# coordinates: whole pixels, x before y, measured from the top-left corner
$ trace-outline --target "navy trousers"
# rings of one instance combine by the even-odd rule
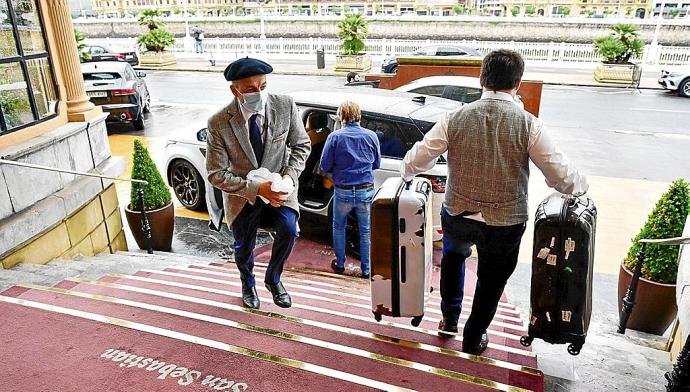
[[[254,205],[247,203],[232,224],[232,229],[234,240],[235,262],[241,274],[242,283],[244,287],[255,287],[255,278],[253,273],[254,261],[254,255],[253,251],[255,247],[257,229],[261,227],[275,232],[275,238],[273,243],[271,257],[264,281],[270,284],[277,284],[280,280],[284,264],[291,252],[298,236],[297,220],[298,216],[297,212],[287,207],[274,207],[258,199]]]
[[[525,223],[509,226],[490,226],[485,223],[459,216],[452,216],[443,208],[441,212],[443,235],[443,252],[441,270],[441,308],[444,318],[458,321],[461,311],[464,292],[465,261],[471,254],[471,246],[476,245],[478,257],[477,281],[471,313],[463,329],[463,343],[471,347],[478,344],[482,335],[491,323],[507,281],[516,268],[520,243],[525,229]]]

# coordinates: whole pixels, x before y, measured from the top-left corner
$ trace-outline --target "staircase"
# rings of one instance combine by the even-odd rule
[[[55,261],[45,266],[22,265],[13,270],[0,271],[0,283],[13,281],[32,282],[13,285],[0,294],[0,361],[3,365],[3,389],[46,391],[207,391],[214,390],[243,391],[366,391],[377,390],[404,391],[544,391],[544,376],[536,367],[536,356],[518,342],[526,328],[516,308],[502,301],[489,331],[490,345],[482,357],[461,353],[461,337],[445,340],[438,337],[435,330],[441,315],[438,295],[433,293],[422,324],[418,328],[411,326],[408,319],[385,319],[377,323],[371,314],[368,281],[324,272],[285,269],[282,281],[294,301],[291,309],[280,309],[272,303],[270,294],[261,284],[257,284],[262,310],[242,309],[240,276],[233,263],[204,258],[163,253],[152,255],[126,252],[69,262]],[[255,265],[257,283],[262,282],[266,264]],[[468,296],[464,308],[469,309],[472,298]]]

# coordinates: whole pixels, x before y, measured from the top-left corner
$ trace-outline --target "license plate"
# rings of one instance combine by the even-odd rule
[[[127,59],[131,59],[134,57],[131,55],[126,55],[125,58]]]
[[[87,92],[87,96],[93,98],[107,97],[107,92],[103,91],[89,91],[91,92]]]

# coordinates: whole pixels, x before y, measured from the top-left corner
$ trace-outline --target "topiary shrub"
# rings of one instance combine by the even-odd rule
[[[152,160],[146,147],[142,144],[140,140],[134,140],[133,166],[131,179],[143,180],[147,181],[148,185],[132,184],[129,209],[134,210],[139,210],[139,204],[137,192],[138,187],[143,186],[144,196],[144,206],[147,211],[159,209],[167,205],[171,202],[171,194],[169,189],[163,180],[158,169]]]
[[[658,202],[638,235],[634,238],[625,261],[625,265],[630,271],[634,271],[637,255],[642,245],[637,242],[641,239],[657,239],[677,237],[681,236],[690,210],[689,186],[687,181],[680,179],[673,182],[669,189]],[[678,256],[679,246],[674,246],[647,244],[644,249],[646,254],[642,267],[642,276],[646,279],[663,284],[675,284],[678,267]]]

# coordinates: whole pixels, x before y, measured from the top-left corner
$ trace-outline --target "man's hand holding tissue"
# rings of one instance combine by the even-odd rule
[[[274,207],[279,207],[283,205],[288,199],[288,192],[276,192],[271,189],[273,184],[272,180],[261,183],[258,189],[258,194],[264,198]]]

